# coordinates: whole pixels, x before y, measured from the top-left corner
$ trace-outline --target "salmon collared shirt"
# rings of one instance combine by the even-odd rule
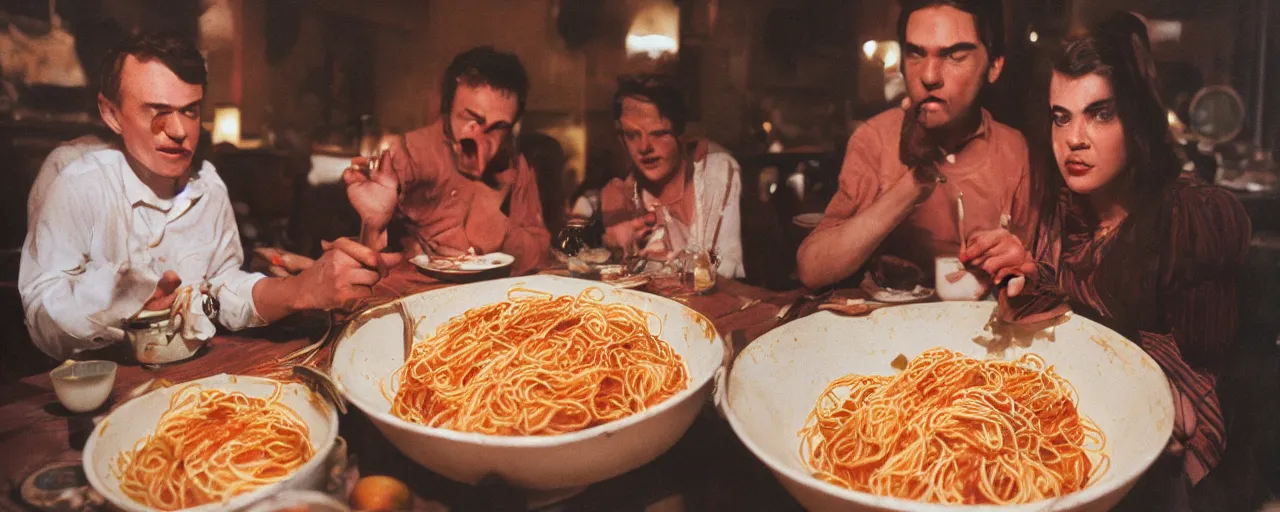
[[[932,276],[936,257],[958,255],[960,236],[957,220],[957,195],[964,193],[966,238],[980,231],[1000,228],[1004,224],[1028,246],[1035,228],[1034,210],[1030,206],[1028,150],[1025,139],[1017,130],[993,120],[988,111],[983,110],[980,127],[961,149],[937,165],[947,181],[938,185],[930,197],[920,204],[888,236],[876,252],[902,257],[918,265],[928,276]],[[872,118],[854,131],[849,140],[839,178],[839,189],[827,207],[823,221],[815,228],[814,233],[832,229],[854,217],[871,205],[879,195],[912,170],[900,160],[899,148],[905,113],[901,108],[893,108]]]
[[[444,134],[442,120],[404,135],[403,145],[391,148],[384,163],[392,166],[400,182],[400,194],[395,215],[389,230],[402,241],[406,258],[422,253],[455,252],[465,253],[472,248],[479,254],[503,251],[515,257],[512,274],[521,275],[539,267],[550,249],[550,234],[544,224],[534,172],[521,155],[513,158],[509,167],[494,174],[490,183],[468,177],[458,170],[450,144]]]

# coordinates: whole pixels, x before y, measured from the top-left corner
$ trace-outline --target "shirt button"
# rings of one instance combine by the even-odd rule
[[[951,164],[955,164],[956,162],[956,158],[955,154],[948,154],[946,157],[946,161]]]
[[[455,189],[450,192],[450,196],[452,197],[457,195],[458,191],[459,190]]]

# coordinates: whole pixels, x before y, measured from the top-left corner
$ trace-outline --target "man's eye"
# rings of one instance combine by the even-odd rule
[[[1055,126],[1062,127],[1067,125],[1070,121],[1070,116],[1065,114],[1057,113],[1051,115],[1052,122]]]
[[[956,62],[961,62],[965,60],[969,57],[969,52],[955,52],[948,55],[949,60]]]
[[[1108,108],[1098,111],[1095,118],[1102,122],[1109,122],[1115,119],[1116,115],[1114,109]]]

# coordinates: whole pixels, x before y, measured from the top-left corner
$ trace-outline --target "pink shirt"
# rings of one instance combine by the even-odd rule
[[[448,141],[444,136],[441,121],[406,134],[403,148],[393,147],[387,160],[400,178],[401,192],[391,233],[400,234],[407,256],[424,253],[424,243],[436,252],[443,248],[464,253],[471,247],[479,254],[502,251],[515,257],[512,275],[523,274],[541,265],[550,247],[550,234],[544,224],[534,172],[522,156],[515,156],[510,167],[494,175],[497,188],[458,172]]]
[[[1029,203],[1029,168],[1026,141],[1019,132],[992,119],[989,113],[983,110],[980,130],[961,150],[938,166],[948,182],[938,185],[930,197],[914,209],[905,220],[892,231],[878,251],[909,259],[931,276],[936,256],[955,256],[959,250],[960,237],[957,224],[957,194],[964,192],[966,238],[978,231],[1000,228],[1002,217],[1009,219],[1009,229],[1027,245],[1034,230],[1034,213]],[[898,158],[904,111],[895,107],[872,118],[851,135],[839,179],[839,190],[827,207],[824,219],[814,233],[834,228],[863,211],[886,189],[911,170]]]

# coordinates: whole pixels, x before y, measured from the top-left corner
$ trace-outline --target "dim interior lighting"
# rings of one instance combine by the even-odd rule
[[[1170,126],[1175,126],[1180,122],[1179,118],[1175,112],[1170,108],[1167,112],[1167,121]]]
[[[884,69],[888,70],[894,68],[899,64],[901,55],[900,48],[896,41],[886,41],[879,44],[885,47],[883,59]]]
[[[1182,22],[1177,20],[1148,20],[1148,31],[1149,39],[1152,44],[1173,43],[1180,43],[1183,30]]]
[[[762,122],[762,127],[766,134],[771,134],[773,130],[773,126],[771,122],[767,121]]]
[[[627,37],[626,46],[628,55],[632,56],[640,54],[645,54],[652,58],[658,58],[665,54],[674,54],[678,52],[678,44],[672,37],[656,34],[652,34],[643,36],[629,35]]]
[[[235,145],[240,145],[241,129],[241,120],[239,108],[235,106],[221,106],[215,108],[214,119],[214,128],[211,135],[213,144],[228,143]]]
[[[1031,43],[1035,43],[1039,41],[1039,36],[1037,32],[1035,31],[1031,31],[1029,35],[1029,40]]]
[[[665,0],[650,0],[647,5],[640,9],[635,16],[626,37],[625,47],[628,56],[645,55],[656,60],[666,54],[675,55],[679,51],[679,8],[672,2]]]
[[[862,50],[866,58],[870,59],[874,57],[878,49],[878,45],[876,41],[872,40],[867,40],[862,46]]]

